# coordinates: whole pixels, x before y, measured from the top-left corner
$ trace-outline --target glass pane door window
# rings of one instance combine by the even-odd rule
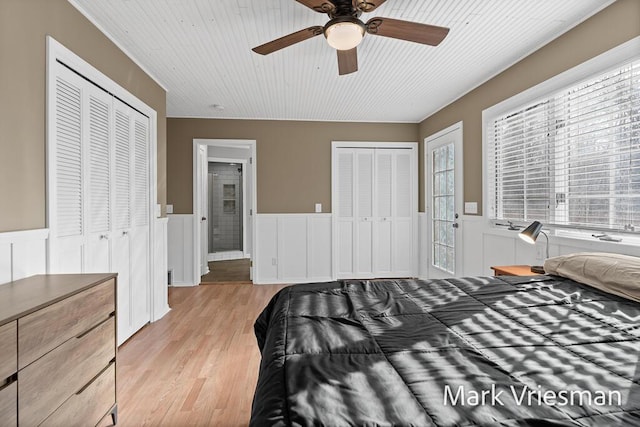
[[[432,152],[431,161],[432,165],[432,186],[431,190],[433,211],[432,228],[432,265],[451,274],[455,274],[455,225],[456,221],[455,214],[455,147],[453,142],[436,148]]]

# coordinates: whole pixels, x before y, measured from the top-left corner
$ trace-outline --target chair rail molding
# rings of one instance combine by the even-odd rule
[[[168,270],[171,274],[172,280],[169,285],[178,287],[189,286],[197,286],[200,279],[193,276],[194,254],[193,229],[195,220],[195,214],[168,214],[167,229],[168,255]]]

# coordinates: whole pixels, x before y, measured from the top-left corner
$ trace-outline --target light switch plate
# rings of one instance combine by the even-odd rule
[[[316,203],[315,206],[315,212],[317,213],[321,213],[322,211],[322,204],[320,203]]]

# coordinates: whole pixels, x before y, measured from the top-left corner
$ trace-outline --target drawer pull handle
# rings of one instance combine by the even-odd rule
[[[76,393],[74,394],[79,395],[81,394],[89,387],[106,371],[113,365],[115,364],[115,361],[112,361],[96,375],[85,385]]]
[[[8,387],[12,384],[17,381],[18,377],[18,375],[19,374],[15,373],[14,374],[6,378],[4,382],[0,385],[0,391],[1,391]]]
[[[106,322],[110,320],[113,316],[109,315],[107,318],[100,322],[84,332],[77,336],[76,335],[76,339],[81,339],[88,334],[105,323]]]

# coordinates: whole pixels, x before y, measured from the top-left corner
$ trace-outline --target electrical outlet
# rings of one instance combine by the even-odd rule
[[[272,258],[272,265],[275,266],[277,265],[277,260],[276,258]]]
[[[543,246],[544,245],[538,245],[537,243],[536,248],[536,260],[543,261],[544,259],[545,253],[544,255],[545,249]]]

